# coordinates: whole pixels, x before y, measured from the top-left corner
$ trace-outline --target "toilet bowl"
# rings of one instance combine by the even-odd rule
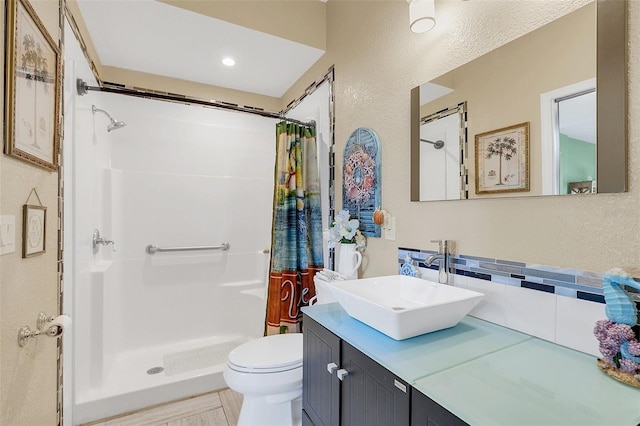
[[[244,395],[238,422],[238,426],[296,426],[301,424],[302,406],[302,377],[303,337],[301,333],[291,333],[262,337],[243,344],[232,350],[229,355],[223,374],[228,387]]]

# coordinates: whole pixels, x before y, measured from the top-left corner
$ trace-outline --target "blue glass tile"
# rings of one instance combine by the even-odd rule
[[[491,281],[491,275],[487,274],[485,274],[469,271],[465,271],[464,275],[470,277],[484,280]]]
[[[533,276],[526,276],[524,280],[522,281],[526,281],[539,284],[543,284],[544,280],[544,279],[539,277]]]
[[[566,287],[555,287],[555,294],[568,297],[575,298],[576,298],[577,290],[568,288]]]
[[[591,287],[600,288],[602,287],[602,276],[597,277],[595,276],[577,275],[576,278],[576,284],[578,284]]]
[[[492,275],[492,281],[497,283],[502,284],[520,287],[521,283],[521,280],[508,277],[506,277],[494,275],[493,277]]]
[[[604,304],[605,302],[604,296],[599,295],[595,294],[578,291],[577,294],[577,298],[579,299],[602,303]]]
[[[589,293],[598,294],[603,294],[603,288],[595,288],[568,283],[564,282],[560,282],[551,280],[546,280],[546,279],[542,281],[544,284],[553,285],[557,287],[561,287],[568,288]]]
[[[466,266],[470,268],[473,267],[479,267],[479,262],[471,260],[466,260]]]
[[[496,264],[495,263],[479,262],[479,267],[486,269],[500,271],[506,273],[522,274],[521,273],[522,268],[513,266]]]
[[[554,287],[549,285],[541,284],[528,281],[522,281],[521,283],[521,287],[532,289],[536,290],[550,293],[554,293]]]
[[[411,248],[399,247],[398,250],[412,251],[416,252],[420,252],[420,250],[419,249]]]
[[[506,276],[506,277],[510,276],[508,273],[494,270],[490,270],[481,268],[470,268],[471,271],[483,274],[494,276]]]
[[[511,261],[505,260],[501,260],[497,259],[496,262],[496,263],[500,264],[504,264],[512,266],[525,267],[527,266],[527,264],[522,262]]]
[[[532,276],[550,279],[567,282],[575,283],[575,275],[564,274],[560,273],[556,273],[538,269],[528,268],[522,268],[521,273],[528,276]]]

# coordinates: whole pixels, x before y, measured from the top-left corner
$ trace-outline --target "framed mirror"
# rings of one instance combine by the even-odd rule
[[[413,89],[411,93],[411,200],[416,201],[623,192],[627,191],[626,101],[626,1],[595,0],[458,68]]]

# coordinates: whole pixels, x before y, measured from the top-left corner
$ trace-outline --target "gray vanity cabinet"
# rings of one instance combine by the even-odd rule
[[[412,393],[411,412],[411,426],[469,426],[469,425],[435,402],[420,392],[414,390]]]
[[[410,424],[410,404],[411,386],[310,318],[305,316],[304,323],[303,386],[303,424],[319,426],[354,425],[394,425],[401,426]]]
[[[303,324],[303,425],[330,426],[339,425],[340,403],[340,382],[337,378],[336,373],[337,368],[340,364],[340,339],[318,323],[305,316]]]

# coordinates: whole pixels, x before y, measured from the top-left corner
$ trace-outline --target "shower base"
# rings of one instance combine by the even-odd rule
[[[76,402],[73,414],[74,424],[84,423],[175,400],[227,387],[222,375],[228,354],[233,348],[256,337],[229,335],[205,339],[146,348],[119,354],[105,366],[103,382],[102,386],[80,394],[76,390]]]

